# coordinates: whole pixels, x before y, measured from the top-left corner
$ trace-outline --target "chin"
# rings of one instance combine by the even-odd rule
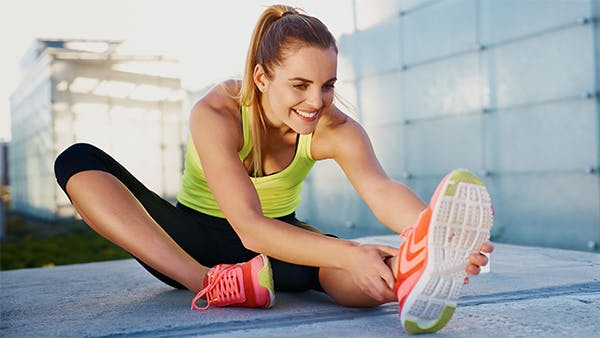
[[[304,135],[310,134],[314,132],[316,127],[316,123],[314,124],[309,126],[305,125],[298,125],[292,128],[295,132],[299,134]]]

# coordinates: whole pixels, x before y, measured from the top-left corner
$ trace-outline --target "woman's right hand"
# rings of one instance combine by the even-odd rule
[[[393,290],[395,279],[391,269],[386,265],[385,260],[388,257],[397,255],[398,249],[390,246],[371,244],[358,244],[353,249],[353,254],[348,257],[345,266],[347,271],[351,274],[354,283],[363,293],[376,300],[382,303],[394,301],[398,298]]]

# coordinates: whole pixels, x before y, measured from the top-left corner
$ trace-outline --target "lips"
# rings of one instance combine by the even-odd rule
[[[313,111],[314,112],[309,112],[298,109],[292,109],[296,114],[305,119],[307,119],[311,120],[315,119],[318,114],[319,110]]]

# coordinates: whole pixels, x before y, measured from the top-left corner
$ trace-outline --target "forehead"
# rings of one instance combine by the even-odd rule
[[[281,65],[274,68],[274,77],[285,77],[285,79],[293,77],[300,77],[315,81],[323,82],[335,77],[337,73],[337,53],[334,48],[329,48],[325,49],[317,47],[308,46],[304,46],[288,52]]]

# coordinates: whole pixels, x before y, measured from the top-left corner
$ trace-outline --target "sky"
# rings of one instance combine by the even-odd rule
[[[182,81],[185,88],[198,89],[241,73],[249,40],[254,24],[265,7],[283,1],[244,0],[92,0],[13,0],[0,3],[0,41],[2,45],[0,56],[0,141],[10,141],[10,96],[21,81],[19,61],[36,38],[79,38],[124,40],[131,51],[163,54],[179,57],[183,68]],[[353,31],[352,10],[352,0],[291,0],[284,3],[302,8],[308,13],[321,19],[337,37]]]

